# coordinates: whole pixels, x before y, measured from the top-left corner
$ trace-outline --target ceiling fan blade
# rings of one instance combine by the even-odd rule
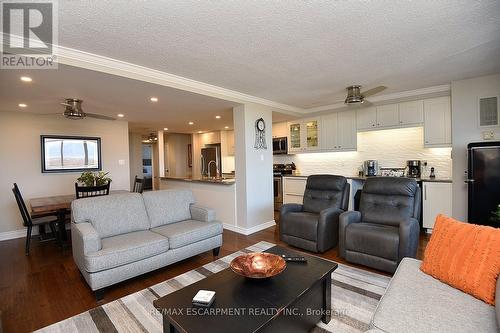
[[[368,97],[376,94],[388,88],[385,86],[379,86],[372,89],[365,91],[361,93],[363,97]]]
[[[116,118],[111,117],[103,115],[96,114],[90,113],[85,113],[87,117],[96,118],[96,119],[111,120],[116,120]]]

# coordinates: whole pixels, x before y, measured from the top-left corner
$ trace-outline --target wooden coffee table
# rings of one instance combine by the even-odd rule
[[[275,246],[264,252],[277,254],[302,255],[308,259],[307,263],[298,263],[288,262],[285,270],[280,274],[272,278],[258,280],[245,278],[235,274],[228,268],[172,293],[153,302],[155,307],[163,314],[163,331],[168,333],[179,332],[288,332],[306,332],[313,328],[319,320],[328,323],[331,317],[331,273],[338,267],[334,262]],[[216,299],[210,308],[194,307],[191,302],[193,296],[201,289],[216,291]]]

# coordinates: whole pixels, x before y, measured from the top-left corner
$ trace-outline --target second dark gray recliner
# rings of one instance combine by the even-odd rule
[[[400,261],[405,257],[415,258],[418,246],[420,229],[419,221],[421,202],[421,192],[415,179],[390,177],[378,177],[366,179],[361,195],[359,211],[351,211],[341,214],[339,222],[339,255],[347,261],[394,273]]]
[[[336,246],[338,242],[338,221],[339,215],[348,209],[349,195],[349,190],[350,186],[345,177],[330,175],[315,175],[308,177],[302,205],[298,204],[286,204],[281,207],[279,225],[281,240],[291,245],[314,252],[324,252],[329,249]]]

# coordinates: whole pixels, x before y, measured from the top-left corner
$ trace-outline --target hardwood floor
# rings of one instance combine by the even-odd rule
[[[164,268],[118,284],[108,289],[102,301],[96,302],[93,294],[81,276],[73,260],[70,248],[63,250],[57,247],[56,242],[38,242],[35,237],[32,242],[30,256],[24,256],[24,239],[18,239],[0,242],[0,308],[4,332],[29,332],[43,327],[103,304],[117,299],[198,267],[214,260],[211,251],[202,254]],[[220,252],[221,257],[263,240],[284,246],[288,246],[279,240],[277,227],[272,227],[248,236],[224,230],[223,245]],[[319,255],[325,258],[344,263],[339,257],[336,248]],[[429,235],[422,235],[420,239],[418,258],[422,258],[423,252],[429,239]]]

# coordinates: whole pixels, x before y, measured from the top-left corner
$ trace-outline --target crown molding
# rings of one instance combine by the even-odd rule
[[[418,89],[405,91],[382,95],[366,98],[371,103],[380,103],[399,100],[409,99],[413,99],[422,98],[426,96],[447,93],[451,91],[451,84],[445,84],[443,85],[434,86]],[[304,110],[305,113],[313,113],[344,108],[347,106],[342,102],[338,102],[333,104],[305,109]]]
[[[96,71],[142,81],[195,93],[212,97],[231,101],[237,103],[254,103],[264,105],[272,108],[278,111],[288,113],[303,113],[303,109],[289,105],[254,96],[229,89],[224,88],[198,81],[161,71],[138,65],[116,59],[95,54],[59,45],[53,44],[53,52],[57,63]],[[12,40],[24,40],[23,37],[16,35],[9,35]]]

